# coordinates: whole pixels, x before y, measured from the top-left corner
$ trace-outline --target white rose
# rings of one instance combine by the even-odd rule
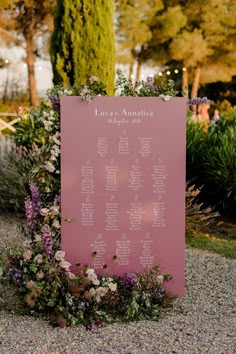
[[[157,279],[158,284],[162,284],[164,280],[164,276],[163,275],[159,275],[158,274]]]
[[[117,290],[117,284],[115,283],[109,283],[108,286],[111,291],[114,292]]]
[[[58,220],[54,220],[52,224],[52,226],[56,229],[60,229],[61,225],[60,227],[60,224]]]
[[[38,264],[44,263],[43,262],[43,256],[40,254],[39,254],[34,257],[34,261]]]
[[[61,261],[64,260],[65,254],[65,252],[61,250],[60,250],[56,252],[54,256],[54,257],[57,261]]]
[[[96,294],[102,297],[106,295],[108,290],[107,288],[103,287],[98,287],[100,288],[96,289]]]
[[[30,240],[24,240],[22,244],[24,248],[25,247],[29,247],[31,245],[32,241]]]
[[[55,214],[59,214],[59,207],[57,206],[51,206],[50,209],[51,212]]]
[[[94,269],[91,268],[86,270],[86,274],[89,276],[95,273]]]
[[[48,161],[45,166],[46,170],[47,170],[52,173],[55,171],[55,167],[53,165],[50,161]]]
[[[88,277],[92,282],[94,285],[100,285],[100,281],[98,279],[96,274],[94,274],[90,277]]]
[[[76,278],[76,275],[73,273],[72,272],[68,272],[67,274],[70,280],[72,280]]]
[[[36,242],[40,242],[42,240],[41,235],[37,234],[34,236],[34,238]]]
[[[40,210],[40,214],[43,216],[47,216],[50,211],[48,208],[43,208]]]
[[[69,267],[72,265],[70,263],[64,260],[59,263],[61,267],[62,268],[68,271],[69,271]]]

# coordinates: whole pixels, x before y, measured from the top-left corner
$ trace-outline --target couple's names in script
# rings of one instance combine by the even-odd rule
[[[154,116],[154,112],[146,109],[145,108],[135,111],[130,111],[124,108],[119,111],[109,111],[99,110],[96,106],[95,111],[95,117],[111,117],[115,116],[126,117],[152,117]]]
[[[131,111],[124,108],[118,111],[109,110],[109,111],[99,109],[96,107],[94,111],[94,114],[96,118],[107,119],[106,122],[113,125],[120,127],[121,126],[125,126],[129,124],[140,124],[143,122],[143,118],[147,119],[148,117],[149,119],[154,117],[154,112],[149,110],[145,108],[142,108],[138,110],[135,110]]]

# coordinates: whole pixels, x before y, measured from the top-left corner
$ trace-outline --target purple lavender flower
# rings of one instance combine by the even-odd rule
[[[192,106],[193,105],[208,104],[209,104],[210,101],[209,101],[207,97],[199,98],[201,97],[197,97],[190,99],[188,103]]]
[[[44,248],[44,249],[48,256],[49,258],[52,254],[53,248],[53,243],[51,231],[49,225],[45,224],[41,229],[41,235]]]
[[[12,268],[10,268],[8,272],[8,277],[15,283],[19,285],[22,282],[23,278],[23,273],[16,268],[14,267]]]
[[[41,202],[40,193],[38,188],[36,184],[34,183],[30,183],[30,188],[31,194],[32,204],[34,215],[35,217],[38,214],[41,207]]]
[[[123,283],[126,288],[134,288],[137,284],[138,281],[137,276],[135,273],[126,273],[124,277],[123,278]]]
[[[47,98],[50,100],[53,110],[54,109],[56,111],[60,110],[60,97],[57,95],[52,95]]]
[[[32,230],[33,220],[34,218],[33,207],[31,199],[28,197],[25,201],[24,206],[25,204],[25,210],[27,222],[27,224]]]
[[[25,201],[25,208],[27,223],[27,224],[32,232],[33,231],[35,227],[35,218],[38,214],[41,206],[40,193],[35,183],[30,183],[31,200],[29,196]]]

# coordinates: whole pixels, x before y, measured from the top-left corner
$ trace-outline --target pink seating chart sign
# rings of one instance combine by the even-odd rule
[[[61,97],[61,168],[62,214],[62,248],[66,253],[66,258],[72,265],[72,271],[77,263],[89,265],[95,269],[97,273],[104,273],[103,266],[107,264],[107,273],[121,275],[127,272],[141,272],[159,264],[163,273],[170,273],[174,278],[167,285],[178,297],[184,295],[185,212],[185,136],[186,102],[185,98],[172,98],[168,101],[155,97],[97,97],[88,102],[79,97]],[[96,258],[91,257],[96,251]],[[112,259],[116,255],[116,262]]]

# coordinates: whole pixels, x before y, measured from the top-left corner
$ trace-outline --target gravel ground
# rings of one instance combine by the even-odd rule
[[[176,301],[172,312],[168,314],[158,322],[144,321],[127,324],[118,323],[97,329],[92,332],[88,332],[82,327],[60,329],[51,327],[47,322],[27,316],[21,317],[6,309],[12,295],[10,289],[2,289],[2,309],[0,313],[0,354],[106,354],[165,354],[169,353],[184,354],[202,354],[206,353],[215,354],[236,354],[236,260],[225,259],[224,257],[190,249],[186,249],[186,293],[185,297]],[[17,224],[21,222],[19,218],[6,216],[0,216],[0,251],[4,252],[5,245],[19,242],[19,236],[16,237]]]

